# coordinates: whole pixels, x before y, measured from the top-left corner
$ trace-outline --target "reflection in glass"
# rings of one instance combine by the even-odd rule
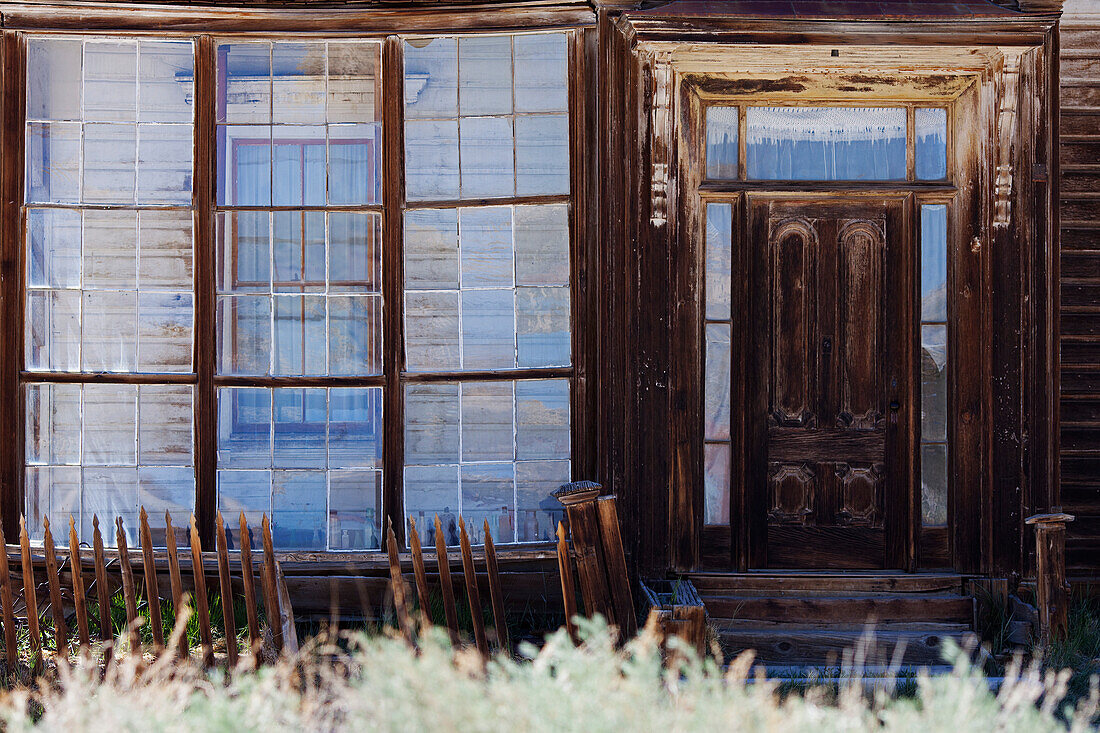
[[[707,179],[735,180],[740,178],[738,164],[739,159],[738,138],[739,116],[737,107],[710,106],[706,107],[706,175]]]
[[[947,320],[947,207],[943,205],[921,205],[921,320],[927,322],[942,322]]]
[[[155,543],[163,544],[164,511],[170,511],[176,524],[185,526],[194,504],[194,479],[192,450],[193,388],[185,385],[33,384],[26,387],[26,512],[30,534],[40,539],[44,518],[49,518],[56,534],[73,515],[81,541],[89,541],[93,514],[98,514],[102,526],[117,516],[123,517],[130,539],[136,539],[138,507],[144,506],[149,513]],[[105,543],[114,544],[114,532],[104,532]]]
[[[704,487],[705,509],[704,524],[709,525],[728,525],[730,520],[730,445],[726,443],[706,443],[704,450]]]
[[[730,325],[709,323],[705,327],[706,344],[705,384],[704,389],[704,438],[708,440],[730,440],[730,364],[731,354]]]
[[[747,112],[747,174],[750,179],[763,180],[904,180],[906,176],[906,109],[900,108],[750,107]]]
[[[706,270],[705,280],[706,320],[730,320],[732,276],[731,205],[711,203],[707,205],[706,216]]]
[[[946,526],[948,517],[948,478],[947,445],[942,443],[921,444],[922,525],[931,527]]]
[[[915,113],[915,157],[916,179],[921,180],[940,180],[946,178],[947,170],[947,121],[946,108],[916,108]]]
[[[218,396],[219,511],[234,516],[242,510],[249,518],[271,512],[275,542],[282,549],[373,549],[379,547],[382,419],[381,387],[355,388],[219,388]]]
[[[947,327],[943,325],[921,325],[921,370],[922,438],[925,442],[938,441],[946,441],[947,415]]]
[[[553,194],[569,192],[569,140],[565,34],[506,35],[408,40],[405,46],[405,159],[407,199],[415,201]]]
[[[418,210],[405,212],[405,345],[407,369],[414,371],[562,366],[570,364],[570,315],[568,239],[568,209],[566,205],[474,207],[442,210]]]
[[[496,542],[550,541],[563,508],[549,493],[569,477],[570,444],[569,395],[568,380],[523,380],[519,381],[406,385],[405,475],[404,476],[406,516],[415,521],[423,543],[435,543],[434,516],[439,514],[447,543],[458,543],[457,516],[464,516],[473,541],[482,542],[486,520]]]

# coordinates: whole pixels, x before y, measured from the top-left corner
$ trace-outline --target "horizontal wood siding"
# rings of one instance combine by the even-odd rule
[[[1068,3],[1062,25],[1060,66],[1061,84],[1061,182],[1060,201],[1061,229],[1061,497],[1064,510],[1078,518],[1068,526],[1066,554],[1067,572],[1073,578],[1084,580],[1100,577],[1100,0]]]

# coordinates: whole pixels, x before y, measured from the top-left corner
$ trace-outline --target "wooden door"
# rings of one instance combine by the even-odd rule
[[[909,263],[904,200],[837,196],[828,198],[749,198],[747,235],[752,274],[747,342],[749,347],[746,424],[745,488],[750,512],[750,566],[777,568],[883,568],[904,566],[907,537],[911,534],[913,366],[910,351],[914,338],[912,268]]]

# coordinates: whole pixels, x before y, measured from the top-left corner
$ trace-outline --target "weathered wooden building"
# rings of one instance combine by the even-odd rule
[[[741,0],[459,2],[23,2],[0,2],[3,35],[0,131],[0,417],[7,439],[0,453],[3,528],[11,538],[22,512],[37,533],[46,518],[88,530],[92,515],[194,514],[208,539],[217,513],[268,514],[303,608],[322,608],[383,567],[378,550],[384,519],[431,542],[437,513],[449,541],[458,515],[490,528],[520,604],[555,598],[548,543],[562,508],[548,495],[568,479],[594,479],[619,496],[626,552],[639,575],[691,574],[734,645],[796,638],[812,626],[816,644],[849,640],[863,621],[923,623],[926,644],[973,625],[972,580],[1012,592],[1034,575],[1033,535],[1024,518],[1061,507],[1075,515],[1067,552],[1072,576],[1084,582],[1100,574],[1100,390],[1098,380],[1100,113],[1100,8],[1052,1],[860,2]]]

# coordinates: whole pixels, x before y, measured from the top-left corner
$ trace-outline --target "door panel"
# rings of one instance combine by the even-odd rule
[[[894,535],[908,525],[907,430],[909,407],[902,398],[910,379],[905,344],[913,338],[909,309],[903,200],[753,198],[748,208],[752,295],[747,325],[754,354],[749,370],[750,410],[743,418],[749,435],[745,491],[750,515],[750,565],[757,567],[825,568],[830,567],[883,568],[899,561],[887,557],[888,547],[898,546]]]

